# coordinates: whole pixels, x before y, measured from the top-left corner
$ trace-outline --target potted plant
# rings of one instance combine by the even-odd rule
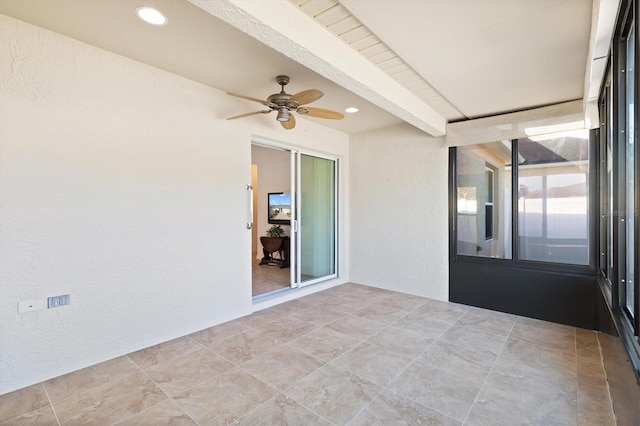
[[[285,267],[289,266],[288,259],[288,252],[289,250],[288,239],[284,238],[284,229],[282,229],[280,225],[274,225],[266,231],[267,236],[260,237],[260,240],[263,247],[263,252],[264,256],[260,264],[273,264],[277,260],[281,265],[281,267]],[[278,252],[278,258],[274,260],[273,253]]]
[[[278,238],[284,236],[284,231],[281,227],[280,225],[274,225],[266,231],[267,236],[271,237],[275,237]]]

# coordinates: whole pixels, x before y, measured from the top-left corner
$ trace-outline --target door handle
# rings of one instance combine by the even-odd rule
[[[246,229],[251,230],[253,227],[253,213],[254,209],[253,202],[253,189],[252,185],[248,184],[247,184],[245,189],[247,190],[248,196],[248,220],[246,224]]]

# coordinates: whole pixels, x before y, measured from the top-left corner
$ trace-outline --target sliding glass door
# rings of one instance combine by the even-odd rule
[[[297,237],[298,255],[297,282],[301,287],[318,281],[337,276],[336,271],[336,216],[337,212],[336,193],[336,160],[300,153],[298,160],[299,167],[298,192],[298,230]]]
[[[254,225],[261,227],[260,234],[269,233],[270,228],[277,226],[282,228],[283,236],[269,235],[270,239],[261,234],[259,242],[253,242],[263,256],[259,269],[253,270],[253,298],[291,288],[301,287],[337,277],[337,271],[338,159],[289,147],[268,141],[253,140],[252,161],[260,161],[262,179],[259,185],[257,181],[247,186],[248,190],[259,192],[255,198],[265,201],[254,221],[254,197],[248,197],[249,217],[246,229],[252,229]],[[259,255],[255,249],[252,261]],[[272,243],[268,251],[265,242]],[[258,292],[259,287],[268,290]]]

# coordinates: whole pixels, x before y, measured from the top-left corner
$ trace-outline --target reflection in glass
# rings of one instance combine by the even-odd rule
[[[588,141],[588,131],[583,130],[573,132],[518,139],[520,163],[518,169],[518,223],[519,259],[528,260],[585,265],[589,263],[588,188],[589,156]]]
[[[511,141],[505,141],[457,148],[456,168],[457,196],[457,254],[461,255],[506,258],[511,258]]]
[[[634,221],[636,215],[635,206],[634,182],[635,164],[635,153],[634,144],[635,126],[634,103],[634,65],[635,25],[631,30],[627,39],[627,49],[626,96],[627,100],[626,105],[626,111],[627,115],[626,120],[626,176],[625,180],[626,192],[626,248],[627,252],[626,259],[626,305],[632,317],[634,314],[634,284],[635,280]]]
[[[307,155],[301,155],[301,219],[300,223],[301,245],[301,281],[303,282],[330,276],[336,273],[336,198],[335,161]]]

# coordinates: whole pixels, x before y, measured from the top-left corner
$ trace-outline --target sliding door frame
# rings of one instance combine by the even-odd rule
[[[290,153],[290,189],[292,205],[292,218],[290,228],[290,288],[300,288],[339,277],[339,190],[340,160],[338,156],[320,152],[257,136],[253,136],[250,144],[275,149],[281,149]],[[301,278],[301,230],[300,226],[301,204],[301,197],[299,193],[301,186],[301,155],[313,156],[334,162],[334,171],[333,175],[334,187],[334,227],[333,231],[334,241],[334,253],[333,257],[334,273],[328,275],[303,282]]]

